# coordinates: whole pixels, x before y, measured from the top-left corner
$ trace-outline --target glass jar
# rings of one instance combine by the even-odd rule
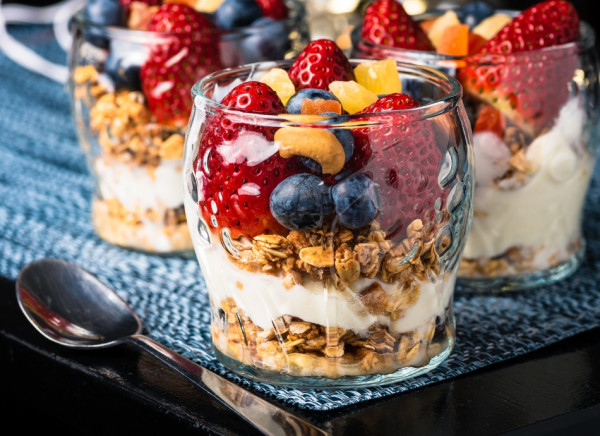
[[[579,42],[505,55],[493,54],[456,57],[384,46],[360,39],[354,46],[353,55],[360,58],[378,58],[390,57],[399,61],[431,66],[457,78],[464,87],[464,103],[472,126],[476,174],[473,219],[459,271],[459,289],[474,292],[490,292],[528,289],[562,280],[576,271],[584,256],[583,212],[587,191],[595,166],[598,144],[598,61],[595,49],[595,33],[587,23],[581,21]],[[493,94],[481,93],[478,80],[486,80],[485,86],[495,86]],[[426,19],[434,17],[435,12],[420,17]],[[502,11],[514,17],[518,12]]]
[[[461,99],[459,82],[433,69],[396,64],[403,85],[422,106],[404,110],[333,116],[265,115],[228,108],[218,102],[236,84],[258,79],[273,67],[289,70],[290,61],[274,64],[256,64],[210,74],[193,87],[194,106],[186,139],[184,163],[185,209],[195,250],[211,298],[211,330],[215,353],[225,366],[243,375],[264,382],[301,387],[314,386],[354,387],[389,384],[432,370],[449,355],[455,340],[455,322],[452,306],[455,276],[472,212],[472,162],[471,135]],[[344,149],[345,163],[333,165],[330,136],[351,138],[354,145]],[[271,223],[268,232],[259,232],[267,221]],[[229,210],[244,218],[231,220]],[[230,193],[234,179],[241,185]],[[316,143],[321,153],[310,153]]]
[[[307,37],[304,9],[300,1],[285,1],[289,8],[289,17],[283,20],[267,20],[254,25],[227,30],[218,29],[208,17],[205,21],[207,26],[195,31],[178,29],[170,32],[157,32],[94,24],[87,19],[82,9],[72,19],[73,43],[69,56],[69,89],[78,138],[95,183],[91,212],[94,229],[101,238],[115,245],[157,254],[192,254],[193,248],[186,222],[181,185],[185,133],[192,105],[190,90],[194,83],[205,75],[219,69],[249,62],[274,60],[293,55]]]

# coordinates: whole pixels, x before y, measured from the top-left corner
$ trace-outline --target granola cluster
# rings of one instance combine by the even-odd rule
[[[154,180],[160,164],[167,161],[178,162],[179,169],[183,166],[184,132],[174,128],[157,123],[147,106],[143,95],[140,91],[123,90],[111,91],[101,83],[99,73],[93,65],[84,65],[76,68],[73,75],[75,104],[82,106],[81,112],[87,114],[86,126],[80,126],[80,130],[89,131],[88,135],[95,139],[84,138],[82,146],[96,158],[101,158],[105,163],[113,165],[121,164],[131,169],[141,168]],[[192,245],[187,226],[183,205],[175,208],[143,209],[126,207],[116,198],[103,198],[99,195],[93,199],[92,211],[94,226],[101,237],[110,242],[119,245],[151,252],[175,252],[192,250]],[[92,151],[95,147],[99,147],[98,151]],[[131,188],[123,185],[124,190]]]
[[[333,230],[290,231],[288,235],[259,235],[250,242],[231,241],[230,259],[239,267],[252,272],[273,274],[282,278],[284,286],[289,289],[308,280],[322,282],[351,299],[359,301],[366,313],[394,322],[403,317],[407,310],[418,302],[421,294],[421,281],[434,279],[440,275],[439,248],[444,249],[449,240],[438,241],[438,249],[432,230],[425,227],[420,219],[416,219],[408,226],[406,238],[399,242],[388,239],[376,221],[357,232],[341,227]],[[277,371],[290,371],[296,375],[321,375],[332,378],[341,376],[392,372],[401,367],[424,365],[442,349],[440,343],[448,339],[446,319],[431,321],[417,331],[394,333],[386,325],[376,322],[365,332],[356,332],[338,327],[307,322],[299,318],[288,315],[278,317],[271,328],[264,330],[256,325],[236,304],[235,300],[230,297],[220,301],[220,327],[213,326],[213,336],[218,349],[225,354],[247,364]],[[353,283],[365,278],[379,280],[368,280],[362,289],[350,288]],[[392,292],[383,288],[382,283],[394,284]]]

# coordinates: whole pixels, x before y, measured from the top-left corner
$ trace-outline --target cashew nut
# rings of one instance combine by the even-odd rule
[[[310,158],[321,164],[323,174],[336,174],[343,168],[345,161],[345,154],[342,146],[334,134],[325,129],[302,127],[285,127],[278,129],[274,136],[275,141],[279,144],[279,152],[282,157],[289,158],[296,155]]]

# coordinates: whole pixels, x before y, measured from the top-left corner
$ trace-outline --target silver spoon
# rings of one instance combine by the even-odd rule
[[[54,342],[73,348],[85,349],[110,347],[127,342],[136,345],[220,400],[248,422],[266,434],[288,435],[292,434],[313,435],[327,434],[306,421],[245,390],[236,384],[200,366],[142,334],[143,325],[136,313],[109,287],[92,274],[78,266],[63,260],[47,258],[31,262],[22,268],[16,280],[16,292],[19,305],[26,317],[41,334]]]

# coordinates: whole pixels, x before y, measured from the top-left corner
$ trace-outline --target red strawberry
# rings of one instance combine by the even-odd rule
[[[408,114],[389,113],[368,120],[380,122],[380,126],[360,128],[355,134],[355,152],[349,164],[352,171],[359,170],[370,176],[373,181],[379,185],[382,202],[381,214],[377,218],[390,237],[404,237],[407,225],[417,218],[421,218],[424,223],[434,219],[434,214],[426,212],[432,209],[437,198],[442,197],[437,175],[443,157],[436,143],[432,123],[428,120],[412,120]],[[396,93],[382,97],[359,113],[381,113],[418,107],[418,103],[406,94]]]
[[[466,67],[459,70],[458,77],[468,95],[481,99],[497,108],[529,134],[534,136],[552,124],[569,95],[569,86],[578,63],[577,47],[565,43],[577,41],[579,37],[579,19],[575,10],[571,4],[563,0],[550,0],[536,5],[526,10],[516,17],[493,38],[484,45],[479,54],[466,59]],[[552,50],[538,50],[553,46]]]
[[[284,0],[256,0],[262,11],[263,16],[272,18],[275,20],[283,20],[288,18],[289,12]]]
[[[304,88],[314,88],[327,90],[330,83],[334,81],[342,81],[355,80],[353,69],[347,57],[334,41],[327,39],[320,39],[309,42],[299,54],[289,69],[288,75],[295,86],[297,91]]]
[[[436,51],[427,35],[420,26],[404,9],[401,3],[396,0],[376,0],[367,7],[364,15],[361,35],[364,40],[382,45],[415,50],[428,51]]]
[[[166,39],[152,42],[148,59],[142,66],[140,72],[142,87],[150,109],[160,123],[177,126],[182,126],[187,123],[192,106],[191,89],[195,82],[207,74],[221,68],[218,48],[219,36],[215,26],[206,16],[183,4],[162,4],[150,23],[147,30],[170,33]]]
[[[196,161],[194,165],[198,179],[199,205],[202,213],[209,226],[215,229],[229,228],[233,239],[243,235],[251,237],[261,234],[285,233],[286,231],[272,216],[269,203],[271,192],[284,178],[302,171],[301,162],[296,158],[286,159],[280,156],[273,142],[273,136],[276,128],[234,122],[224,113],[217,113],[207,120]],[[285,108],[276,93],[266,84],[254,81],[250,81],[237,86],[224,97],[222,104],[240,110],[268,114],[279,114],[285,112]]]

